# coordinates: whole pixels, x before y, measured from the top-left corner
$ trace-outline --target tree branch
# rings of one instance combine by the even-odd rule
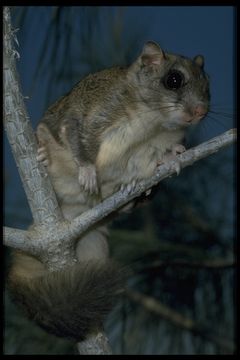
[[[186,151],[184,153],[177,156],[177,160],[173,160],[165,164],[160,165],[154,175],[150,178],[144,181],[139,182],[131,193],[126,189],[123,191],[119,191],[91,209],[72,220],[68,222],[67,221],[57,224],[57,233],[60,235],[67,232],[72,235],[66,237],[65,235],[61,237],[61,244],[77,238],[92,226],[113,212],[125,205],[130,201],[139,196],[153,186],[157,184],[162,180],[173,175],[176,171],[176,163],[180,163],[182,169],[205,157],[206,157],[231,144],[236,140],[236,129],[231,129],[222,134]],[[56,237],[56,227],[48,228],[40,234],[41,236]],[[8,229],[5,233],[6,237],[4,240],[5,245],[11,246],[10,244],[9,233],[12,237],[13,232],[10,234]],[[36,240],[35,244],[36,248],[40,244]]]
[[[141,268],[140,272],[144,272],[148,269],[157,270],[164,267],[180,267],[195,268],[200,269],[198,268],[215,269],[225,269],[232,268],[236,266],[236,260],[232,258],[212,258],[214,259],[198,260],[160,260],[155,262],[150,265],[152,266],[148,266]]]
[[[119,191],[96,206],[80,215],[70,222],[69,227],[70,231],[79,235],[97,222],[101,220],[112,212],[120,208],[152,187],[157,184],[162,180],[173,175],[176,171],[176,166],[179,162],[182,169],[191,165],[197,161],[214,153],[225,147],[231,145],[236,140],[237,136],[236,129],[230,129],[224,133],[209,140],[195,147],[190,149],[176,157],[176,160],[173,160],[165,164],[160,165],[157,169],[156,173],[150,178],[144,181],[139,182],[131,193],[126,189],[123,191]]]
[[[56,197],[50,180],[44,167],[37,160],[37,145],[36,138],[33,132],[20,89],[18,79],[15,62],[15,56],[20,57],[13,45],[13,40],[17,42],[15,34],[11,27],[10,11],[8,7],[4,7],[4,50],[3,54],[4,64],[3,76],[4,84],[4,123],[8,138],[19,172],[22,182],[32,213],[34,219],[34,223],[39,224],[43,223],[48,224],[55,223],[62,220],[61,210],[58,205]]]
[[[30,240],[29,231],[11,228],[9,227],[4,227],[4,230],[3,237],[5,241],[7,238],[7,244],[4,245],[6,245],[16,249],[20,249],[24,251],[29,251],[29,247],[28,243]]]
[[[86,340],[85,340],[81,342],[77,343],[77,347],[80,354],[83,355],[112,355],[112,352],[108,342],[108,340],[105,334],[101,332],[100,332],[96,335],[89,336]]]
[[[201,337],[214,343],[221,348],[230,353],[233,353],[235,349],[235,345],[232,340],[227,339],[220,336],[216,334],[213,330],[194,321],[190,318],[183,315],[167,306],[158,300],[130,289],[127,289],[125,292],[126,296],[131,300],[143,306],[147,310],[161,317],[175,325],[185,330],[190,331],[195,335],[201,336]]]
[[[17,39],[11,27],[10,7],[4,7],[3,11],[4,31],[4,69],[3,73],[4,79],[4,120],[8,138],[29,204],[34,220],[34,224],[49,225],[49,227],[56,225],[63,220],[62,212],[58,204],[52,185],[45,168],[37,160],[37,143],[27,113],[19,86],[15,62],[15,57],[19,55],[12,43],[13,39],[17,44]],[[42,242],[33,242],[32,231],[25,232],[15,229],[5,228],[5,235],[9,246],[36,254],[36,245],[41,246]],[[45,248],[45,257],[50,258],[50,261],[45,261],[46,265],[51,271],[57,267],[63,268],[76,260],[73,251],[72,243],[69,239],[69,247],[61,253],[57,251],[53,252],[55,255],[51,257],[51,245],[54,244],[54,250],[56,250],[60,240],[54,242],[55,238],[49,238],[49,249]],[[107,342],[107,337],[103,334],[99,333],[96,337],[92,336],[88,341],[88,346],[84,349],[84,345],[78,344],[79,352],[84,351],[84,355],[88,353],[88,349],[96,349],[99,353],[102,345],[102,353],[111,354],[110,348],[106,346]],[[45,226],[40,240],[42,240],[47,232]]]

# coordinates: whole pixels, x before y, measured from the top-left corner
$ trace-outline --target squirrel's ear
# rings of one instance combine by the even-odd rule
[[[204,68],[204,57],[202,55],[198,55],[193,58],[193,62],[197,65],[202,69]]]
[[[163,60],[164,58],[165,60],[165,55],[163,51],[158,44],[152,41],[149,41],[144,45],[142,53],[140,57],[141,61],[143,65],[160,65]]]

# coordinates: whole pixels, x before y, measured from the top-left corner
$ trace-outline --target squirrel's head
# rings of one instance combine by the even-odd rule
[[[139,91],[139,95],[145,103],[149,104],[149,107],[159,111],[163,116],[159,117],[163,120],[163,126],[168,128],[179,127],[185,127],[191,124],[195,124],[206,115],[209,109],[210,96],[209,87],[209,78],[204,69],[204,58],[200,55],[195,56],[192,60],[183,56],[170,54],[163,51],[157,43],[150,41],[144,45],[142,52],[135,62],[128,68],[128,75],[130,80],[136,91]]]

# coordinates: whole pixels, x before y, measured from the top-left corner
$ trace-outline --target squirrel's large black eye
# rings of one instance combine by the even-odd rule
[[[184,76],[181,72],[176,70],[171,70],[167,75],[164,80],[164,84],[167,89],[172,90],[176,90],[182,87],[184,83]]]

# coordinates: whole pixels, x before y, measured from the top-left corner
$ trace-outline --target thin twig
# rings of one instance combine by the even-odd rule
[[[148,269],[152,269],[157,270],[164,267],[180,267],[195,268],[200,269],[198,268],[215,269],[223,269],[232,268],[236,266],[236,260],[231,258],[232,259],[217,258],[216,259],[198,260],[166,260],[159,260],[155,262],[154,262],[149,266],[143,266],[140,271],[145,271]]]
[[[150,178],[144,181],[139,182],[131,193],[126,189],[123,191],[119,191],[99,204],[79,216],[70,222],[69,228],[73,233],[77,232],[78,234],[87,230],[91,226],[102,219],[140,195],[164,179],[173,175],[176,171],[176,165],[179,161],[182,169],[193,164],[195,162],[214,153],[227,146],[231,145],[235,141],[237,136],[236,129],[230,129],[222,134],[207,141],[195,147],[188,150],[182,154],[178,155],[176,160],[173,160],[165,164],[160,165],[154,175]]]
[[[230,353],[233,353],[235,349],[235,345],[233,341],[228,339],[225,336],[224,338],[216,334],[213,330],[194,321],[190,318],[183,315],[167,306],[158,300],[151,297],[138,292],[131,289],[127,289],[125,293],[128,298],[136,303],[140,304],[147,310],[161,317],[175,325],[185,330],[191,331],[195,335],[200,336],[214,343],[221,348]]]

